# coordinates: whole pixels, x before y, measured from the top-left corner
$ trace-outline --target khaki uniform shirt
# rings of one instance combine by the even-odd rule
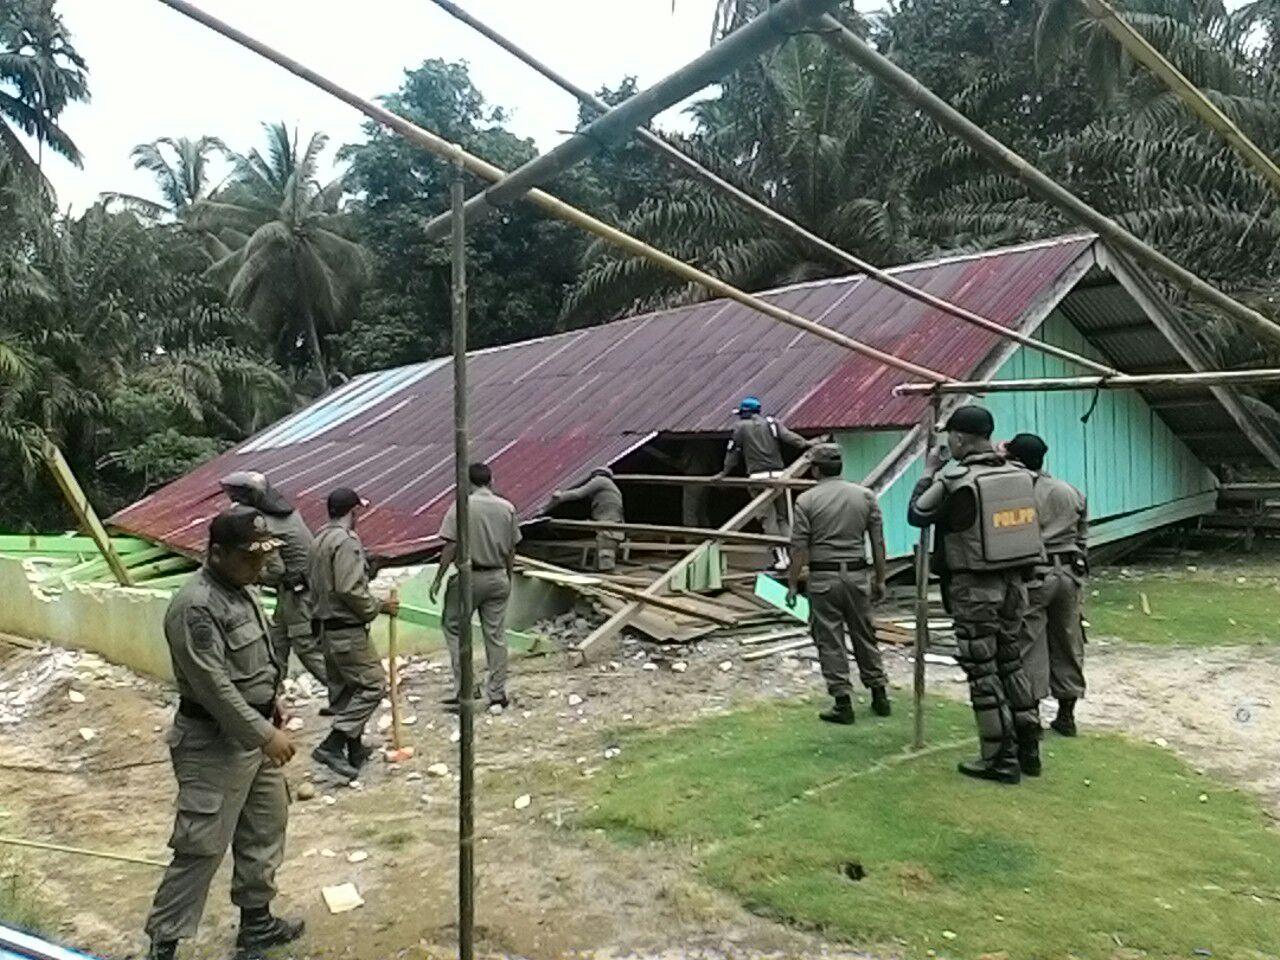
[[[469,543],[472,567],[504,568],[522,538],[514,506],[487,487],[479,487],[469,495]],[[444,516],[439,534],[443,540],[457,542],[456,502]]]
[[[1066,481],[1051,476],[1045,471],[1033,472],[1035,498],[1046,552],[1050,555],[1059,554],[1072,554],[1086,556],[1089,524],[1086,497]]]
[[[312,613],[308,577],[309,551],[315,539],[297,510],[283,516],[262,512],[269,531],[282,542],[280,549],[269,555],[261,580],[263,584],[274,588],[276,592],[276,606],[273,618],[273,624],[287,629],[290,635],[310,634]]]
[[[750,474],[779,471],[784,468],[781,444],[803,449],[809,446],[808,441],[772,418],[757,414],[747,418],[739,418],[735,424],[722,469],[727,473],[735,469],[740,461],[745,461],[746,472]]]
[[[341,522],[335,521],[325,526],[316,538],[309,555],[308,572],[314,618],[323,621],[335,620],[347,622],[354,626],[372,622],[382,612],[382,603],[370,593],[366,555],[358,536]]]
[[[215,719],[222,733],[250,749],[260,748],[273,735],[272,723],[254,708],[274,703],[283,672],[268,637],[267,621],[256,601],[246,588],[230,585],[206,567],[194,574],[173,597],[166,611],[164,629],[179,695],[200,705]]]
[[[562,492],[558,498],[559,503],[572,502],[586,499],[590,501],[591,519],[600,521],[617,522],[624,522],[623,500],[621,492],[614,480],[606,476],[601,475],[592,478],[578,487]]]
[[[807,550],[811,561],[830,562],[866,559],[865,536],[883,536],[882,514],[875,494],[869,488],[834,477],[821,480],[817,485],[803,492],[794,502],[794,518],[792,530],[792,547],[798,550]]]

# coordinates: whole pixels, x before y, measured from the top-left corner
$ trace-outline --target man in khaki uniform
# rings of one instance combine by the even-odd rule
[[[819,715],[823,721],[851,725],[855,720],[845,635],[847,629],[863,685],[872,691],[872,709],[879,716],[889,716],[891,708],[886,689],[887,679],[871,621],[871,606],[884,598],[886,583],[886,553],[881,512],[875,494],[865,487],[841,479],[842,455],[839,446],[824,443],[811,449],[812,473],[819,484],[803,493],[795,500],[787,603],[794,606],[802,570],[807,563],[811,629],[824,678],[835,707]],[[870,540],[873,572],[867,570],[865,543]]]
[[[1042,467],[1048,448],[1041,437],[1026,433],[1017,435],[1005,445],[1006,456],[1027,468],[1033,476],[1035,496],[1048,563],[1036,569],[1035,578],[1028,584],[1028,609],[1021,638],[1022,659],[1037,701],[1052,695],[1058,702],[1058,714],[1049,726],[1064,736],[1076,736],[1074,712],[1076,702],[1086,691],[1083,668],[1084,638],[1081,624],[1083,592],[1087,575],[1088,510],[1085,496],[1068,482],[1051,476]]]
[[[472,598],[474,609],[480,617],[488,674],[486,691],[490,707],[505,709],[509,704],[506,691],[508,653],[505,632],[506,607],[510,596],[515,549],[522,538],[514,506],[493,492],[491,470],[485,463],[472,463],[469,468],[469,479],[472,489],[468,498]],[[463,696],[470,696],[472,691],[462,691],[459,661],[461,618],[460,604],[455,577],[449,583],[445,593],[442,625],[452,661],[455,694],[443,702],[448,711],[458,711]],[[445,574],[454,563],[458,533],[455,502],[445,515],[439,533],[444,543],[437,572],[429,594],[434,602]]]
[[[195,936],[213,878],[230,844],[234,861],[230,898],[241,910],[238,957],[256,957],[259,951],[298,939],[304,923],[273,917],[269,907],[276,894],[275,875],[283,856],[287,819],[287,792],[282,766],[292,758],[295,748],[283,728],[277,698],[283,671],[270,642],[267,621],[247,585],[257,582],[268,554],[278,546],[259,512],[239,505],[215,517],[210,526],[207,563],[183,585],[167,607],[164,628],[180,700],[167,740],[178,785],[177,813],[170,842],[174,855],[159,885],[145,927],[151,941],[148,960],[173,960],[179,940]]]
[[[398,615],[398,602],[379,600],[370,593],[367,558],[356,531],[359,512],[369,504],[350,487],[332,490],[326,503],[330,522],[320,531],[309,554],[308,579],[312,589],[313,613],[325,654],[327,672],[338,693],[331,703],[334,721],[329,735],[312,751],[312,757],[346,779],[354,779],[371,753],[362,738],[365,726],[387,692],[387,678],[370,636],[370,624],[381,614]]]
[[[761,401],[752,395],[742,399],[737,412],[739,418],[734,428],[718,478],[728,476],[741,463],[745,464],[747,475],[752,478],[777,478],[784,469],[783,445],[807,451],[814,443],[797,434],[771,416],[763,416]],[[770,508],[765,511],[761,521],[765,534],[786,538],[790,536],[789,504],[788,495],[784,494],[775,498]],[[773,548],[776,570],[786,569],[789,563],[785,546]],[[753,488],[753,496],[762,491]]]
[[[957,765],[962,775],[1014,785],[1025,775],[1038,776],[1041,771],[1037,703],[1020,659],[1019,640],[1027,604],[1026,581],[1034,567],[1045,559],[1031,478],[1020,466],[1008,464],[991,443],[995,420],[984,407],[968,405],[957,408],[946,421],[947,447],[928,452],[923,475],[912,492],[907,519],[914,527],[936,526],[936,567],[943,584],[944,601],[955,622],[957,661],[966,674],[980,742],[981,757]]]
[[[549,505],[553,508],[561,504],[585,500],[589,501],[591,520],[620,523],[625,522],[622,493],[613,479],[613,471],[606,465],[593,470],[588,480],[582,484],[567,491],[554,491]],[[624,538],[621,530],[600,530],[596,536],[597,570],[608,571],[615,569],[617,548]]]
[[[314,538],[306,523],[288,500],[274,488],[263,474],[251,471],[236,471],[219,482],[231,500],[258,510],[263,516],[272,535],[282,543],[280,549],[269,555],[260,583],[275,590],[276,603],[272,621],[272,640],[281,663],[288,670],[290,652],[294,653],[304,669],[324,687],[332,700],[338,691],[330,689],[320,642],[313,630],[310,591],[307,579],[308,556]],[[326,708],[320,712],[326,716],[330,711]]]

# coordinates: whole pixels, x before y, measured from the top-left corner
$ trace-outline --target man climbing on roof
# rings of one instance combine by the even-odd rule
[[[945,606],[954,618],[958,661],[966,675],[980,739],[980,758],[959,763],[960,773],[975,778],[1016,785],[1024,774],[1037,777],[1041,771],[1037,703],[1019,655],[1019,639],[1027,606],[1027,577],[1045,557],[1031,476],[1020,466],[1008,464],[991,443],[995,419],[984,407],[968,405],[957,408],[946,421],[947,444],[928,452],[923,475],[912,491],[907,520],[915,527],[937,527],[937,555]]]
[[[798,595],[802,570],[807,566],[810,625],[823,676],[834,702],[833,708],[819,715],[826,723],[853,724],[855,719],[845,638],[847,630],[862,682],[872,693],[872,712],[887,717],[892,710],[887,693],[887,679],[871,619],[871,606],[883,599],[886,589],[886,552],[881,511],[873,490],[841,478],[843,462],[840,448],[834,444],[819,444],[811,450],[812,472],[818,483],[795,500],[787,604],[794,607]],[[873,563],[869,567],[865,556],[868,542]]]
[[[320,642],[313,629],[310,591],[307,575],[308,555],[314,538],[310,529],[291,503],[258,471],[237,471],[223,478],[219,483],[232,501],[260,511],[273,536],[281,542],[280,549],[270,554],[264,567],[260,583],[273,588],[276,595],[276,604],[272,619],[272,640],[278,658],[287,671],[291,650],[302,666],[327,690],[330,702],[338,693],[330,687]],[[329,715],[329,707],[321,709],[321,715]]]
[[[1037,568],[1028,588],[1029,603],[1021,638],[1021,656],[1037,701],[1052,695],[1057,701],[1059,711],[1049,726],[1063,736],[1075,736],[1077,731],[1074,717],[1075,702],[1085,694],[1084,641],[1081,604],[1087,573],[1088,512],[1085,496],[1067,481],[1052,477],[1042,466],[1049,446],[1036,434],[1021,433],[1005,444],[1006,455],[1032,473],[1036,502],[1048,563]]]
[[[296,750],[285,728],[279,697],[284,670],[271,643],[266,619],[248,586],[258,581],[267,558],[278,546],[260,512],[239,504],[217,515],[209,525],[206,563],[176,593],[165,612],[164,631],[180,701],[166,738],[178,787],[177,810],[169,844],[174,854],[158,887],[145,927],[151,943],[146,960],[174,960],[179,940],[195,937],[212,882],[229,846],[232,852],[231,900],[240,910],[237,958],[259,958],[262,950],[299,939],[305,923],[276,917],[269,908],[277,892],[275,874],[283,859],[288,815],[287,784],[281,767],[292,759]]]
[[[618,523],[625,522],[622,493],[613,478],[613,472],[608,466],[600,466],[592,471],[587,481],[566,491],[554,491],[550,500],[551,509],[568,502],[588,501],[591,519],[595,521]],[[601,572],[610,571],[615,568],[618,545],[622,543],[624,536],[622,530],[600,530],[596,537],[596,567]]]
[[[473,610],[479,615],[484,642],[488,674],[486,692],[491,710],[501,711],[509,706],[506,688],[508,654],[505,630],[506,610],[511,591],[515,551],[522,537],[515,507],[492,490],[492,473],[488,464],[477,462],[469,466],[468,473],[471,490],[468,497],[468,543],[472,570],[471,587]],[[443,701],[446,712],[460,711],[463,698],[472,696],[474,691],[463,691],[459,660],[462,617],[456,577],[449,581],[444,597],[442,627],[451,657],[454,680],[454,694]],[[458,539],[457,506],[456,501],[444,515],[439,534],[444,544],[429,595],[434,603],[444,577],[455,562]]]
[[[747,475],[753,479],[778,478],[785,467],[783,446],[807,451],[816,443],[797,434],[774,418],[763,414],[761,401],[756,396],[746,396],[737,407],[738,420],[734,427],[721,470],[714,478],[719,479],[728,475],[744,463]],[[790,538],[790,494],[780,494],[766,507],[761,521],[765,534],[786,539]],[[785,546],[774,546],[773,550],[775,570],[786,570],[789,564],[788,552]],[[756,496],[766,488],[753,489],[751,495]]]
[[[334,718],[330,734],[312,751],[312,757],[349,781],[355,778],[372,751],[363,743],[363,730],[387,692],[387,678],[370,636],[370,624],[382,613],[395,618],[399,610],[398,600],[378,600],[370,590],[367,557],[356,531],[359,514],[369,503],[351,488],[336,488],[326,498],[330,522],[318,533],[309,556],[308,573],[314,596],[314,614],[325,655],[327,671],[339,692],[331,703]]]

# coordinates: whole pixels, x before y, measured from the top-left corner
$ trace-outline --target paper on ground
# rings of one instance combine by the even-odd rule
[[[322,896],[330,913],[335,914],[344,913],[364,905],[364,901],[359,894],[354,884],[349,882],[338,885],[322,888]]]

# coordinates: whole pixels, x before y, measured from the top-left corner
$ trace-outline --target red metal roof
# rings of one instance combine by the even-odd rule
[[[534,517],[555,488],[573,484],[596,465],[613,462],[659,433],[715,433],[730,429],[734,404],[745,394],[759,395],[767,409],[798,430],[910,427],[924,414],[924,399],[893,397],[892,388],[910,376],[728,301],[717,300],[474,353],[469,363],[472,455],[493,465],[496,488],[516,505],[522,519]],[[322,523],[324,498],[335,485],[353,485],[374,504],[362,520],[361,537],[372,555],[393,559],[429,549],[453,494],[452,377],[448,361],[437,361],[363,375],[257,436],[111,517],[119,529],[192,552],[202,550],[207,520],[226,503],[216,481],[233,470],[260,470],[297,503],[309,523]],[[769,291],[765,299],[901,357],[961,379],[970,378],[1001,339],[857,275]],[[903,267],[894,271],[920,288],[1012,327],[1053,289],[1058,278],[1096,241],[1090,237],[1073,237]]]

